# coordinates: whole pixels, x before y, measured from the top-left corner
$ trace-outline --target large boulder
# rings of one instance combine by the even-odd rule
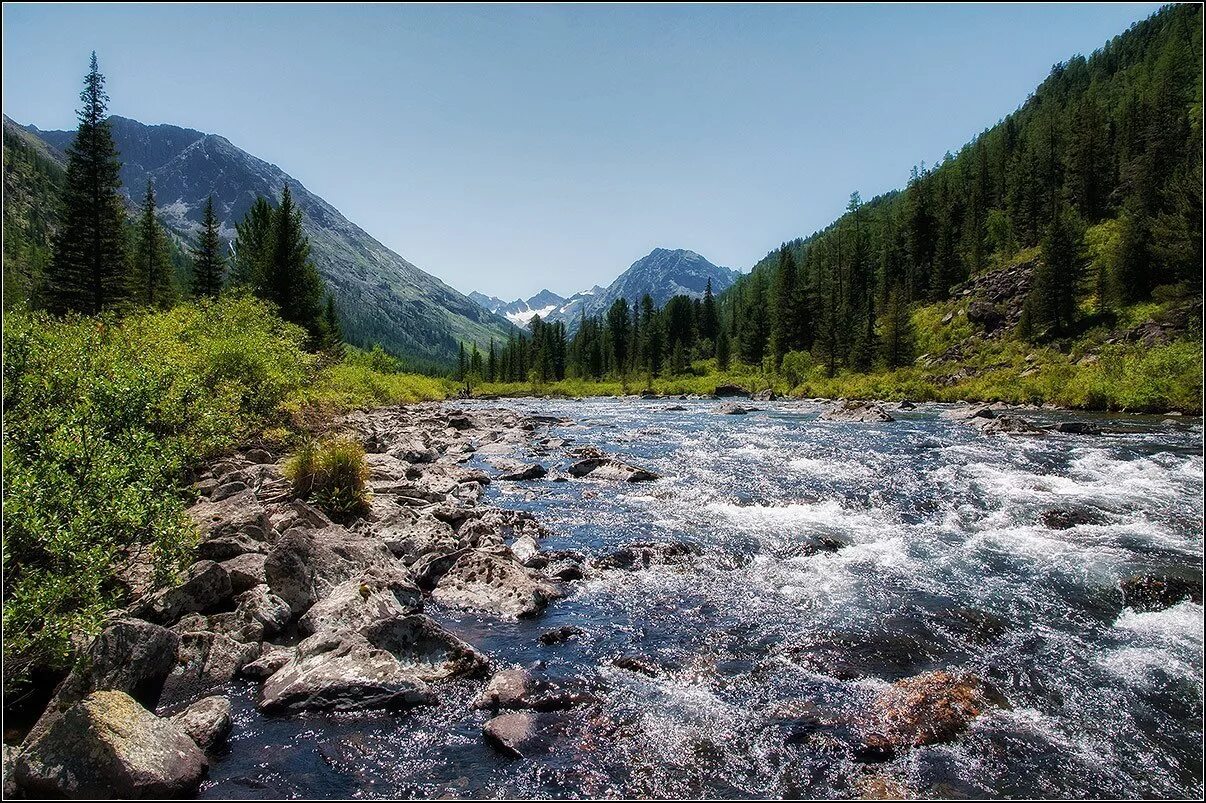
[[[588,476],[592,479],[626,482],[651,481],[659,478],[657,474],[651,471],[632,466],[617,459],[608,457],[587,457],[572,464],[567,470],[570,475],[579,478]]]
[[[558,738],[565,734],[569,721],[565,713],[523,711],[500,714],[487,721],[483,727],[483,734],[487,741],[506,755],[517,758],[530,757],[549,752]]]
[[[114,690],[126,693],[150,709],[157,705],[167,678],[175,666],[179,638],[177,634],[163,627],[137,619],[117,619],[107,624],[89,646],[84,654],[60,686],[51,702],[25,739],[27,745],[43,733],[66,711],[93,691]]]
[[[699,550],[694,544],[683,541],[671,541],[667,542],[636,542],[625,545],[604,556],[598,558],[593,562],[596,569],[613,569],[634,570],[645,569],[656,564],[675,564],[688,561],[698,554]]]
[[[260,644],[240,642],[225,634],[206,631],[181,633],[175,667],[165,681],[160,704],[168,705],[180,703],[195,699],[234,678],[246,664],[260,657],[261,649]]]
[[[898,681],[875,697],[865,718],[857,724],[865,752],[890,756],[895,749],[950,742],[966,729],[973,719],[993,707],[1009,708],[1009,704],[991,684],[972,674],[935,670]]]
[[[402,617],[423,607],[421,593],[405,569],[370,567],[357,578],[343,582],[333,588],[328,596],[312,605],[298,622],[298,630],[305,635],[325,631],[358,630],[378,620]]]
[[[483,691],[474,702],[475,707],[497,711],[528,709],[540,711],[562,710],[596,701],[596,697],[578,684],[573,684],[558,680],[536,676],[524,669],[514,668],[499,671],[492,676]]]
[[[288,604],[295,616],[303,614],[313,603],[329,594],[337,584],[359,577],[370,566],[405,571],[382,541],[354,534],[338,525],[318,530],[296,527],[283,534],[269,554],[265,564],[266,579],[271,590]]]
[[[1191,576],[1174,573],[1158,574],[1132,575],[1121,580],[1120,585],[1123,595],[1124,605],[1138,612],[1150,612],[1164,609],[1186,600],[1201,604],[1203,585],[1201,575]]]
[[[96,691],[67,710],[60,719],[34,741],[18,757],[15,770],[18,785],[27,795],[76,798],[175,798],[194,794],[207,768],[207,759],[192,739],[173,721],[157,717],[121,691]]]
[[[230,599],[233,591],[229,572],[221,565],[211,560],[201,560],[189,567],[179,582],[172,586],[162,589],[144,597],[131,606],[130,611],[136,617],[160,624],[171,624],[187,613],[201,613],[218,608]]]
[[[487,661],[471,647],[445,631],[425,616],[414,615],[375,623],[359,632],[319,633],[302,641],[289,661],[267,679],[262,689],[259,707],[264,711],[338,710],[343,711],[405,708],[429,702],[434,698],[427,683],[480,672]]]
[[[222,696],[211,696],[199,700],[171,717],[171,720],[203,750],[210,750],[222,742],[230,732],[232,725],[230,699]]]
[[[444,573],[436,585],[433,596],[439,602],[453,606],[514,618],[532,616],[542,611],[548,602],[560,595],[560,590],[554,585],[536,576],[526,568],[508,551],[471,550],[461,555]]]
[[[743,387],[733,384],[724,384],[716,386],[713,395],[719,398],[732,397],[745,397],[747,398],[751,396],[751,392]]]
[[[391,502],[381,509],[374,503],[375,520],[369,524],[373,536],[382,541],[392,554],[408,566],[429,555],[447,552],[457,548],[460,543],[450,524],[426,512],[421,512]]]
[[[202,500],[193,505],[187,512],[199,527],[202,542],[226,537],[241,536],[256,542],[263,542],[268,540],[271,529],[267,512],[253,491],[245,490],[216,501]]]
[[[865,423],[893,422],[894,418],[878,404],[867,402],[851,400],[842,400],[821,414],[820,420]]]
[[[221,562],[221,566],[226,570],[229,576],[233,595],[241,594],[261,584],[266,583],[265,564],[267,554],[251,552],[243,554]]]

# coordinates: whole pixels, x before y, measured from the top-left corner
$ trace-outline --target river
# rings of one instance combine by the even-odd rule
[[[592,575],[535,619],[507,622],[427,605],[430,614],[503,665],[542,663],[545,672],[588,679],[602,689],[601,725],[574,730],[545,757],[509,759],[484,742],[481,727],[489,714],[470,707],[481,681],[458,681],[445,688],[438,705],[396,715],[313,715],[269,719],[254,711],[255,684],[233,686],[235,724],[228,752],[213,763],[201,797],[532,797],[599,796],[828,798],[903,792],[926,797],[1202,797],[1203,606],[1189,601],[1142,613],[1124,607],[1120,579],[1145,572],[1201,577],[1203,496],[1201,419],[1091,416],[1103,435],[988,436],[943,416],[945,405],[922,405],[883,425],[817,421],[822,405],[805,402],[754,403],[759,412],[720,416],[716,401],[609,400],[472,402],[567,418],[549,434],[613,453],[663,476],[653,483],[494,482],[485,502],[532,512],[553,531],[541,547],[597,554],[631,541],[688,541],[700,550],[692,562]],[[903,751],[887,762],[868,763],[826,738],[800,737],[798,712],[837,722],[893,681],[941,667],[971,671],[991,681],[1012,705],[980,716],[955,742]],[[586,631],[581,637],[546,647],[537,638],[550,628],[573,624]],[[637,656],[663,669],[654,677],[609,665],[617,655]],[[1055,530],[1042,521],[1050,510],[1076,511],[1080,524]],[[1035,423],[1090,416],[1051,411],[1025,411]],[[555,471],[569,462],[557,451],[535,456]]]

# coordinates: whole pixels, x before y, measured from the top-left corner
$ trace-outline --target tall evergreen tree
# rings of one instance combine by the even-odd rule
[[[715,343],[719,333],[720,325],[715,299],[713,294],[712,281],[708,277],[702,302],[699,326],[699,335],[701,339],[711,342],[713,353],[715,348]],[[705,359],[713,354],[705,354]]]
[[[264,296],[279,307],[282,317],[307,329],[313,338],[317,333],[324,289],[322,280],[310,259],[310,242],[303,230],[300,211],[293,202],[290,188],[286,185],[283,191],[281,201],[273,216],[273,232],[270,257],[265,267],[263,282]]]
[[[1068,333],[1075,321],[1077,309],[1076,294],[1085,261],[1084,230],[1079,218],[1073,209],[1062,204],[1058,209],[1041,244],[1042,260],[1035,270],[1032,287],[1026,299],[1026,316],[1032,335],[1051,336]]]
[[[61,222],[54,241],[53,256],[46,272],[46,293],[50,308],[57,312],[76,311],[91,315],[128,301],[130,289],[126,256],[125,211],[120,194],[120,164],[107,116],[108,95],[104,91],[105,78],[100,72],[94,51],[81,95],[82,106],[77,114],[79,123],[74,141],[67,149],[68,160],[62,202]]]
[[[798,280],[795,260],[788,246],[785,242],[780,248],[774,287],[770,325],[770,346],[776,368],[781,364],[784,353],[801,347],[798,329],[797,319],[801,308],[797,286]]]
[[[135,302],[152,307],[170,307],[176,300],[176,291],[166,235],[155,214],[156,202],[153,184],[148,180],[142,209],[137,228],[133,258],[132,282]]]
[[[236,224],[236,235],[233,247],[234,254],[230,272],[230,284],[248,287],[259,293],[264,293],[267,266],[271,257],[274,232],[274,212],[267,199],[258,195],[242,221]]]
[[[223,285],[225,266],[217,219],[213,207],[213,199],[212,194],[207,200],[197,246],[193,251],[193,294],[199,297],[213,297],[219,294]]]

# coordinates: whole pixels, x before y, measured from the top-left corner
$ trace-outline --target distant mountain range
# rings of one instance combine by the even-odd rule
[[[235,226],[259,194],[277,200],[287,182],[303,215],[303,223],[312,243],[312,259],[335,298],[348,340],[358,344],[380,343],[383,347],[423,363],[445,365],[455,358],[460,342],[505,337],[510,328],[506,320],[489,312],[443,282],[413,265],[346,219],[339,211],[279,168],[240,149],[223,137],[170,125],[149,125],[115,115],[109,119],[122,163],[123,192],[140,202],[148,178],[154,182],[159,203],[158,213],[167,226],[186,240],[198,231],[206,199],[212,194],[224,238],[233,238]],[[72,143],[75,131],[42,131],[31,125],[23,129],[45,145],[48,158],[62,162],[62,151]],[[4,128],[19,127],[5,116]]]
[[[702,256],[690,250],[656,248],[651,253],[635,262],[606,288],[597,286],[566,298],[545,289],[526,300],[520,299],[509,302],[477,292],[470,293],[468,297],[489,311],[504,316],[514,324],[525,328],[536,314],[543,320],[565,321],[572,329],[583,314],[587,317],[604,313],[617,299],[624,298],[631,304],[638,303],[648,293],[659,308],[675,295],[685,295],[702,299],[709,279],[714,293],[719,294],[733,284],[741,275],[740,271],[714,265]]]

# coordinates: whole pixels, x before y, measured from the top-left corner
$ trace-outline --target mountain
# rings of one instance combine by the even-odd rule
[[[4,195],[3,212],[3,301],[5,310],[25,299],[38,284],[38,276],[49,260],[51,243],[59,217],[58,199],[64,179],[65,158],[62,154],[5,117],[3,128]]]
[[[487,310],[503,315],[517,325],[527,326],[534,315],[539,314],[542,320],[565,321],[572,330],[583,314],[590,316],[604,313],[617,299],[624,298],[631,304],[637,303],[648,293],[659,308],[675,295],[685,295],[702,299],[709,279],[716,295],[732,285],[742,275],[739,271],[717,266],[691,250],[655,248],[651,253],[635,262],[606,288],[597,286],[564,299],[545,289],[526,301],[521,299],[511,302],[474,292],[469,297]]]
[[[583,304],[604,291],[604,288],[596,286],[590,290],[577,293],[566,299],[551,291],[544,289],[527,300],[520,299],[510,302],[476,292],[471,292],[468,297],[488,310],[503,316],[516,325],[526,327],[537,314],[544,320],[553,320],[576,321]]]
[[[124,193],[140,201],[148,178],[155,183],[161,220],[176,233],[188,238],[198,231],[207,196],[213,195],[223,238],[234,238],[234,227],[259,194],[278,200],[285,183],[289,183],[311,241],[313,261],[334,296],[348,341],[358,344],[380,343],[384,348],[410,358],[415,365],[449,365],[463,340],[481,343],[506,336],[507,323],[381,244],[346,218],[337,209],[276,166],[246,152],[219,135],[168,125],[150,125],[114,115],[109,120],[123,166],[121,175]],[[49,154],[60,153],[73,141],[75,131],[42,131],[30,125],[24,129],[46,145]]]

